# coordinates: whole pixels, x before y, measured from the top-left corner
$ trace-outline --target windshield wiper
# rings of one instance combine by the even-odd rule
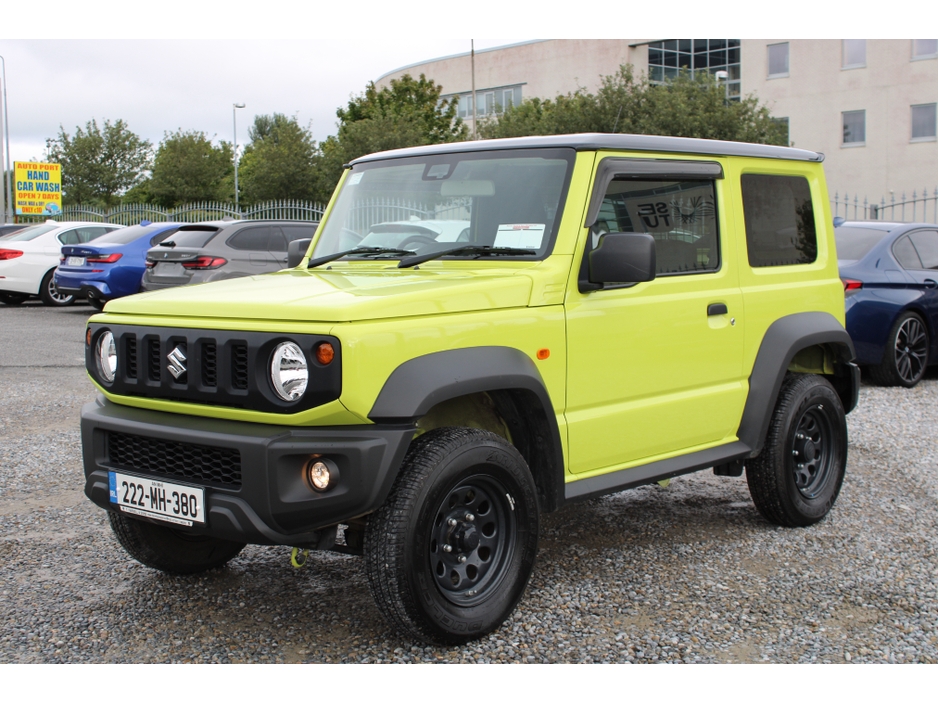
[[[339,252],[309,260],[307,268],[313,268],[333,261],[349,255],[358,254],[388,254],[411,255],[416,253],[410,250],[382,247],[358,247],[351,249]]]
[[[413,256],[402,258],[398,265],[399,268],[406,268],[415,266],[427,261],[451,254],[465,253],[480,256],[503,256],[536,255],[538,251],[534,250],[512,247],[498,247],[486,245],[462,245],[457,247],[420,254]]]

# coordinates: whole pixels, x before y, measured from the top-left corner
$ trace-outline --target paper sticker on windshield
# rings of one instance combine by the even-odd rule
[[[541,248],[545,229],[545,223],[520,223],[518,224],[499,224],[494,246],[499,247],[513,247],[533,249]]]
[[[356,185],[361,181],[364,174],[364,172],[357,172],[359,173],[354,173],[350,175],[347,181],[347,185],[351,186]]]

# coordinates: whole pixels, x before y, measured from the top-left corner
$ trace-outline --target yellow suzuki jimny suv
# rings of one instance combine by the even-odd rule
[[[86,496],[106,510],[119,544],[144,565],[178,575],[223,566],[248,543],[339,550],[363,555],[370,590],[383,616],[406,635],[436,643],[462,643],[495,630],[517,606],[534,567],[541,514],[574,502],[710,468],[719,476],[746,476],[755,505],[768,522],[807,527],[830,512],[843,482],[847,449],[845,414],[857,404],[859,374],[844,323],[844,306],[821,154],[792,148],[656,136],[584,134],[445,144],[372,154],[349,164],[313,240],[294,243],[288,269],[275,273],[114,299],[87,325],[86,366],[101,395],[81,410]]]

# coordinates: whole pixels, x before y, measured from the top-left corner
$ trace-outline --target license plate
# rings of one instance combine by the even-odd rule
[[[84,257],[68,256],[65,263],[69,266],[84,266],[86,262]]]
[[[109,475],[109,488],[110,502],[117,505],[122,512],[156,519],[180,525],[190,526],[194,523],[205,524],[204,490],[198,487],[182,485],[111,471]]]
[[[179,277],[185,275],[185,270],[181,263],[171,262],[158,262],[155,268],[155,273],[161,276],[166,276]]]

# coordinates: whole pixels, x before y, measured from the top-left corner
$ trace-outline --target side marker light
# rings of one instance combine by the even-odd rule
[[[550,350],[546,348],[542,348],[537,351],[536,355],[539,360],[545,360],[549,358],[550,354]]]

